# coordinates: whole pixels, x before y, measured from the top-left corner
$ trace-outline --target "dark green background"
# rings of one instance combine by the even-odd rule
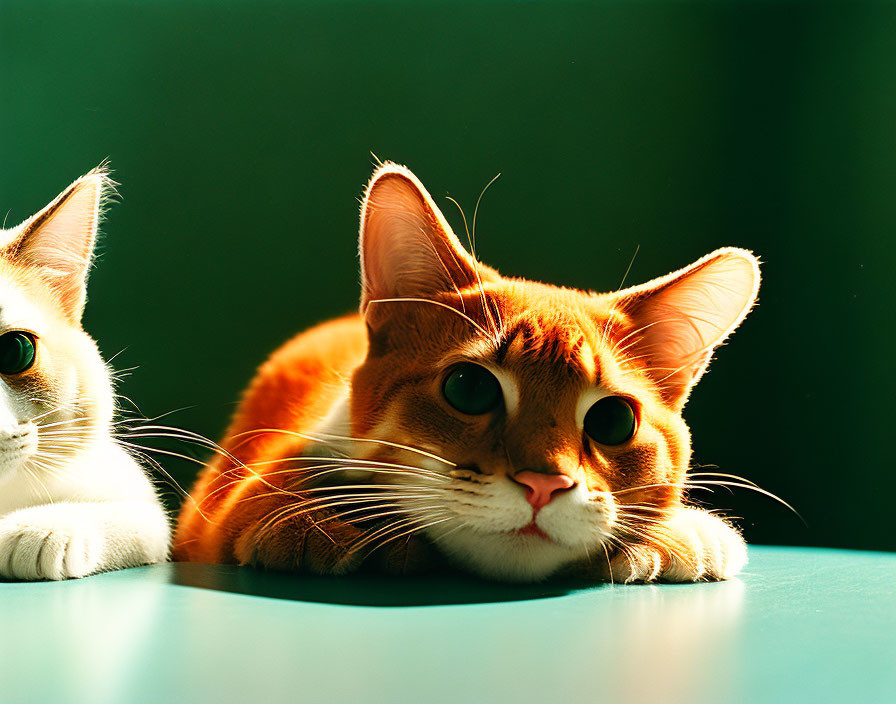
[[[85,324],[118,367],[140,366],[120,387],[149,415],[189,406],[166,420],[217,438],[254,368],[275,345],[305,326],[352,309],[357,300],[357,199],[372,167],[369,152],[411,165],[457,225],[447,193],[470,209],[482,187],[499,171],[503,174],[485,198],[478,229],[480,256],[506,273],[598,290],[616,288],[637,245],[641,245],[628,282],[643,282],[726,244],[751,248],[765,260],[761,304],[720,354],[685,411],[695,437],[695,460],[750,478],[796,505],[809,528],[774,502],[739,491],[709,498],[741,517],[749,540],[894,549],[893,372],[893,232],[896,214],[896,8],[890,4],[622,2],[364,2],[2,2],[1,6],[0,206],[13,224],[40,207],[73,179],[110,155],[124,199],[109,212]],[[168,464],[184,484],[193,476],[189,465]]]

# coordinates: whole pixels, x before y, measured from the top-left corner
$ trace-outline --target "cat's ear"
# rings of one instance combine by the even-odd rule
[[[365,314],[371,301],[400,298],[430,298],[437,294],[467,287],[477,281],[477,264],[455,236],[443,215],[419,180],[405,167],[387,162],[373,174],[366,190],[361,209],[360,248],[362,286],[361,311]]]
[[[86,283],[104,199],[114,186],[109,177],[105,162],[70,185],[47,206],[5,236],[9,239],[2,250],[2,255],[16,263],[31,267],[53,289],[66,315],[74,321],[80,321],[86,298]]]
[[[686,268],[642,285],[618,292],[616,308],[625,312],[631,321],[633,337],[621,345],[626,356],[641,358],[664,398],[673,408],[680,409],[684,404],[692,387],[706,370],[714,349],[736,329],[755,303],[760,279],[758,260],[751,252],[735,248],[723,248],[710,254]]]

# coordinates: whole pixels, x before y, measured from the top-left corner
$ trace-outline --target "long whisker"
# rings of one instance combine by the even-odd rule
[[[799,512],[788,503],[776,495],[754,484],[749,484],[716,480],[698,480],[694,481],[683,481],[678,483],[664,482],[636,486],[608,493],[614,496],[652,488],[700,489],[710,491],[712,486],[720,486],[740,488],[756,492],[774,500],[787,508],[805,524],[807,524]]]
[[[279,433],[303,439],[326,444],[326,440],[341,441],[376,444],[403,450],[430,458],[451,467],[457,467],[456,463],[450,461],[433,453],[410,446],[374,438],[363,438],[324,433],[305,433],[279,428],[260,428],[240,433],[233,437],[250,436],[254,434],[269,433]]]
[[[696,482],[686,482],[686,486],[690,488],[708,488],[703,485],[716,486],[721,486],[739,488],[756,492],[774,500],[787,508],[797,516],[804,525],[808,526],[805,520],[799,512],[787,502],[776,495],[754,484],[746,484],[733,482],[706,480],[701,480]]]
[[[436,521],[432,521],[433,516],[423,516],[409,518],[403,525],[401,523],[388,525],[368,535],[361,540],[347,552],[347,557],[356,553],[377,538],[383,538],[391,532],[415,526],[411,532],[419,531],[445,521],[450,520],[450,517],[440,518]],[[391,540],[386,540],[379,543],[373,550],[377,549],[400,536],[392,536]]]

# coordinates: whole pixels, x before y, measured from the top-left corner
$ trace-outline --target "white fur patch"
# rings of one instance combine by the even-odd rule
[[[41,276],[52,279],[58,301],[67,308],[58,318],[46,314],[13,279],[0,281],[0,335],[18,329],[36,337],[36,364],[39,371],[46,348],[56,353],[40,376],[40,393],[23,380],[0,375],[0,577],[26,579],[60,579],[163,560],[167,557],[170,531],[167,517],[150,482],[137,462],[116,441],[112,432],[112,413],[115,403],[109,372],[87,334],[63,321],[79,313],[84,297],[84,282],[106,176],[101,168],[77,181],[58,200],[59,210],[52,203],[46,219],[37,218],[35,228],[27,229],[27,222],[8,233],[0,231],[0,243],[18,242],[17,248],[5,256],[43,268]],[[44,346],[55,334],[66,341],[54,347]]]
[[[499,383],[502,390],[507,415],[511,417],[516,414],[519,404],[520,399],[519,388],[515,378],[507,371],[493,365],[483,365],[495,376]]]

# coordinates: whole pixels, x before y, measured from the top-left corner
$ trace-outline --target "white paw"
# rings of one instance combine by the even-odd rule
[[[68,512],[51,510],[59,507],[50,505],[21,510],[0,520],[0,575],[7,578],[32,580],[47,579],[57,580],[85,576],[98,570],[104,553],[104,536],[96,522],[87,520],[82,516],[72,516]]]
[[[722,519],[701,509],[683,508],[676,512],[664,525],[662,542],[668,549],[655,548],[647,546],[637,546],[614,558],[612,566],[613,577],[616,581],[631,582],[639,581],[648,582],[659,580],[674,582],[694,582],[704,580],[727,580],[739,573],[747,561],[747,550],[745,542],[738,531]]]

